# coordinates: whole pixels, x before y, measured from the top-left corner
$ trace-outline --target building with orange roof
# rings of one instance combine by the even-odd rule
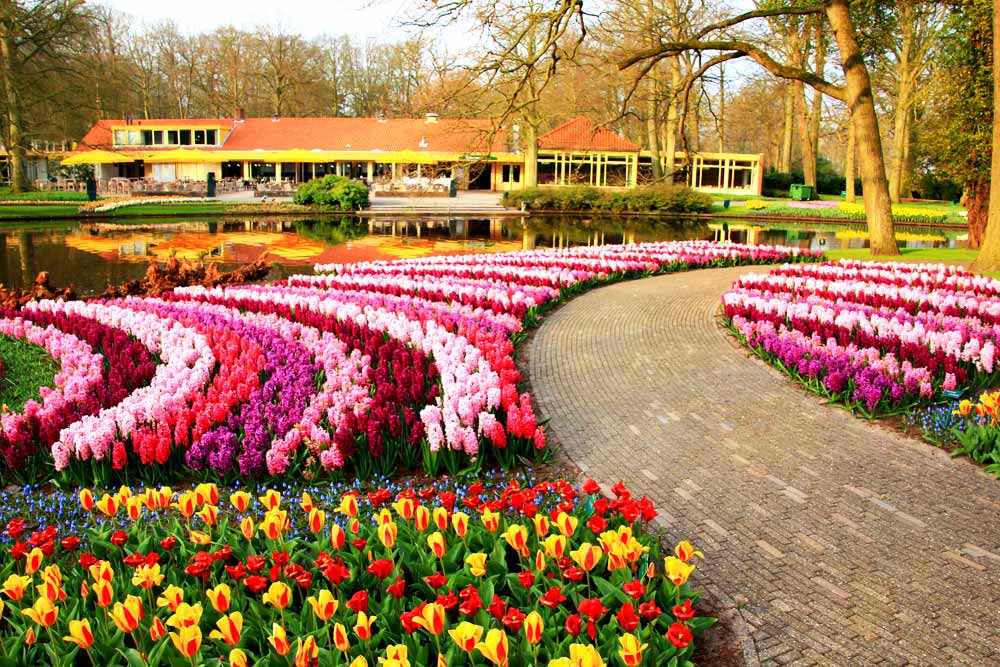
[[[393,184],[414,179],[454,179],[459,189],[504,191],[523,188],[524,153],[520,150],[518,125],[500,129],[488,119],[443,119],[432,113],[423,118],[246,118],[239,109],[232,119],[147,119],[99,120],[83,138],[71,160],[79,164],[93,154],[96,179],[143,179],[154,182],[205,181],[212,172],[216,179],[296,183],[331,173],[360,179],[391,189]],[[581,116],[557,127],[539,137],[537,168],[540,186],[584,185],[624,188],[634,187],[649,178],[652,158],[636,144],[622,136]],[[691,187],[718,192],[761,192],[761,155],[702,154],[693,156],[687,178]]]

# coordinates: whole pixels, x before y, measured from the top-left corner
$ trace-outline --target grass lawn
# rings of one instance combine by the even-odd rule
[[[965,263],[970,262],[976,258],[978,251],[964,248],[900,248],[900,256],[872,256],[869,248],[851,248],[849,249],[833,249],[825,250],[826,255],[832,260],[838,260],[842,258],[878,261],[936,262],[943,263]]]
[[[124,207],[110,212],[113,217],[127,217],[153,215],[161,216],[180,215],[196,215],[223,214],[230,205],[222,202],[209,202],[207,203],[147,204]]]
[[[56,201],[79,202],[87,202],[87,193],[77,192],[47,191],[34,191],[22,193],[12,193],[9,187],[0,187],[0,201]]]
[[[0,378],[0,404],[6,405],[9,410],[19,412],[23,407],[25,402],[31,399],[40,400],[39,388],[45,386],[53,387],[57,364],[44,348],[16,338],[0,335],[0,358],[3,364],[3,372]]]
[[[68,203],[64,204],[54,203],[50,205],[8,205],[0,206],[0,221],[7,219],[48,219],[74,217],[78,216],[79,203]]]

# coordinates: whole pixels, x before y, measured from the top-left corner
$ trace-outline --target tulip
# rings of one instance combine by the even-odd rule
[[[265,515],[260,525],[260,529],[270,541],[280,539],[282,533],[289,525],[287,514],[284,510],[274,509],[270,509]]]
[[[248,492],[240,490],[230,495],[230,503],[235,508],[238,513],[243,513],[247,511],[252,497]]]
[[[437,528],[442,531],[446,530],[448,526],[448,511],[443,507],[435,507],[432,512],[432,518]]]
[[[537,611],[533,611],[524,618],[524,638],[533,646],[542,640],[542,632],[545,628],[545,623],[542,619],[542,616]]]
[[[252,539],[255,532],[255,526],[253,521],[250,517],[246,517],[241,520],[240,525],[240,529],[242,533],[247,540]]]
[[[218,515],[218,508],[213,505],[205,505],[196,514],[209,526],[213,526],[216,524]]]
[[[548,533],[550,529],[550,525],[548,517],[545,515],[540,513],[535,515],[532,519],[537,537],[542,540]]]
[[[576,529],[579,522],[578,518],[561,511],[556,516],[555,522],[558,529],[562,535],[568,538],[572,537]]]
[[[116,514],[118,506],[117,500],[105,493],[96,504],[97,509],[108,516],[112,516]]]
[[[482,521],[486,529],[490,532],[496,532],[499,527],[499,515],[486,507],[481,515]]]
[[[400,517],[405,520],[410,520],[413,516],[415,508],[415,502],[410,498],[404,498],[399,499],[392,505]]]
[[[464,538],[467,534],[469,517],[465,512],[455,512],[451,517],[452,525],[456,533],[460,538]]]
[[[603,555],[603,551],[600,546],[593,545],[586,541],[576,550],[569,552],[572,558],[580,568],[588,572],[594,569]]]
[[[48,628],[56,622],[59,609],[53,605],[52,601],[45,597],[39,597],[35,602],[31,608],[22,610],[22,614],[28,616],[33,622],[42,627]]]
[[[476,647],[484,631],[484,627],[463,620],[457,627],[449,630],[449,634],[455,643],[459,648],[467,653],[471,653]]]
[[[685,540],[678,543],[675,548],[676,557],[686,563],[690,561],[695,556],[702,558],[704,558],[704,554],[700,551],[694,549],[692,544],[689,541]]]
[[[192,543],[201,546],[211,544],[212,540],[210,535],[204,532],[196,530],[191,530],[189,533],[189,538]]]
[[[151,565],[141,565],[137,567],[133,575],[132,580],[133,585],[148,589],[161,584],[164,579],[164,575],[160,573],[160,567],[158,563]]]
[[[320,532],[323,528],[325,521],[325,512],[316,508],[312,508],[308,514],[308,523],[311,532],[316,533]]]
[[[91,511],[95,503],[92,491],[88,488],[83,488],[79,493],[79,499],[81,507],[86,511]]]
[[[216,621],[217,630],[212,630],[209,634],[209,638],[214,639],[218,639],[230,646],[235,646],[240,642],[243,623],[243,619],[242,615],[239,611],[235,611],[227,615],[224,615]]]
[[[605,663],[596,648],[592,645],[576,644],[569,645],[570,654],[569,658],[559,658],[550,662],[548,667],[605,667]]]
[[[336,511],[348,517],[352,518],[356,516],[358,511],[357,496],[351,492],[342,496],[341,502]]]
[[[138,626],[140,621],[143,617],[144,613],[141,599],[132,595],[128,595],[124,603],[120,602],[116,602],[109,614],[117,627],[124,633],[129,634],[133,632]]]
[[[219,495],[217,486],[212,483],[201,483],[196,486],[195,491],[196,498],[199,504],[206,505],[217,505],[219,500]]]
[[[25,644],[29,646],[36,644],[36,636],[33,627],[29,627],[25,633]]]
[[[144,504],[142,498],[137,496],[127,499],[124,504],[126,509],[126,514],[131,521],[138,521],[141,515]]]
[[[150,628],[150,636],[152,641],[157,642],[168,633],[167,632],[166,628],[160,618],[154,616]]]
[[[89,568],[89,572],[94,581],[104,581],[111,582],[114,576],[114,572],[109,562],[108,561],[100,560],[93,564]]]
[[[94,637],[90,627],[89,619],[81,620],[69,620],[69,636],[64,636],[63,640],[77,645],[81,649],[86,650],[90,648],[94,641]]]
[[[467,556],[465,562],[470,565],[470,572],[473,576],[480,577],[484,576],[486,572],[486,566],[487,554],[480,552],[472,553]]]
[[[294,660],[295,667],[311,667],[313,663],[318,657],[319,650],[314,637],[310,635],[303,641],[301,638],[297,640],[297,648]]]
[[[677,586],[683,586],[687,581],[691,573],[695,569],[695,565],[689,565],[682,560],[673,556],[669,556],[664,559],[666,577]]]
[[[323,589],[318,592],[318,597],[309,596],[306,601],[312,608],[315,615],[320,621],[327,622],[336,612],[339,605],[338,601],[329,590]]]
[[[427,543],[434,555],[438,558],[443,558],[447,551],[444,535],[441,532],[437,531],[427,536]]]
[[[393,522],[392,514],[390,510],[386,508],[382,508],[376,516],[376,525],[382,525]]]
[[[349,639],[346,629],[341,623],[337,623],[334,625],[333,638],[335,647],[342,652],[348,651],[351,645]]]
[[[170,632],[169,634],[174,646],[181,655],[186,658],[192,658],[199,651],[202,640],[202,630],[196,625],[183,627],[177,632]]]
[[[414,527],[421,532],[427,529],[430,523],[430,512],[425,505],[420,505],[415,508],[413,517],[414,521]]]
[[[488,631],[484,641],[478,643],[476,647],[482,654],[485,658],[498,667],[507,667],[509,658],[509,644],[507,634],[502,630],[494,628]]]
[[[167,625],[178,629],[198,625],[202,615],[202,607],[200,603],[192,605],[185,603],[180,603],[172,615],[166,622]]]
[[[682,649],[687,648],[693,638],[689,629],[685,624],[678,622],[674,622],[669,628],[666,634],[666,638],[676,647]]]
[[[21,600],[24,596],[25,591],[33,579],[29,576],[23,576],[15,574],[10,574],[4,582],[0,592],[6,595],[10,599],[16,601]]]
[[[350,663],[349,667],[369,667],[367,660],[364,656],[359,655]]]
[[[546,567],[547,563],[546,554],[541,550],[536,551],[535,564],[535,570],[540,573],[544,571]]]
[[[373,623],[377,620],[377,616],[369,616],[362,610],[358,615],[356,623],[353,628],[356,635],[360,640],[364,641],[370,639],[372,634],[371,627]]]
[[[280,507],[281,499],[281,494],[274,490],[269,489],[264,493],[266,494],[258,499],[267,510],[273,510]]]
[[[360,523],[357,518],[352,518],[348,525],[349,530],[351,534],[355,534],[359,533],[360,529]]]
[[[529,553],[527,546],[527,529],[522,525],[518,524],[514,524],[509,526],[501,536],[506,540],[510,547],[517,551],[523,557],[527,557]]]
[[[389,523],[378,526],[377,532],[380,540],[386,548],[391,549],[393,548],[396,542],[398,531],[397,527],[395,523]]]
[[[167,509],[172,505],[174,497],[174,493],[170,486],[162,486],[157,492],[157,498],[158,506],[163,509]]]
[[[157,607],[169,607],[171,611],[176,611],[183,600],[183,590],[172,584],[166,587],[156,601]]]
[[[114,595],[113,586],[109,581],[101,580],[94,583],[92,590],[94,590],[96,602],[99,608],[106,608],[112,604]]]
[[[632,633],[626,633],[618,638],[621,646],[619,654],[627,667],[636,667],[641,664],[644,651],[649,647],[647,643],[640,644],[638,639]]]
[[[28,576],[34,574],[40,567],[44,559],[44,555],[41,549],[35,546],[28,554],[26,558],[25,568],[25,572]]]
[[[231,599],[231,589],[226,583],[219,583],[216,587],[207,589],[206,594],[212,605],[214,610],[220,613],[226,613],[230,607]]]
[[[435,636],[440,635],[443,631],[446,612],[444,606],[438,603],[431,603],[423,606],[419,615],[413,617],[413,622],[420,627],[426,630],[431,634]]]
[[[249,667],[248,657],[244,651],[235,647],[229,652],[228,661],[232,667]]]
[[[291,602],[291,590],[285,583],[279,581],[271,584],[267,592],[263,595],[262,600],[265,604],[270,604],[279,610],[283,610]]]
[[[336,523],[332,523],[330,529],[330,539],[331,547],[338,550],[342,549],[346,541],[346,535],[342,527]]]
[[[308,492],[303,491],[301,496],[300,505],[303,511],[307,514],[311,512],[315,507],[313,500]]]
[[[189,518],[194,515],[197,508],[197,499],[195,494],[191,492],[187,492],[177,495],[177,501],[173,505],[185,518]]]
[[[567,538],[562,535],[549,535],[542,543],[547,556],[557,559],[561,559],[565,555],[567,547]]]
[[[35,588],[40,596],[46,597],[55,602],[65,600],[67,596],[62,587],[62,576],[57,564],[51,564],[42,570],[40,574],[43,583]]]
[[[272,632],[267,639],[279,656],[284,656],[290,652],[290,644],[284,628],[277,623],[272,623]]]

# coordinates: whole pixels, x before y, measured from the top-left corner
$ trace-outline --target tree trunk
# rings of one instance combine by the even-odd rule
[[[14,58],[15,57],[12,31],[15,18],[16,5],[9,0],[0,1],[0,78],[3,90],[5,113],[8,125],[6,135],[10,167],[11,190],[16,193],[28,191],[31,187],[27,177],[23,122],[18,94]]]
[[[725,115],[726,111],[725,102],[725,78],[724,65],[719,65],[720,77],[719,92],[720,96],[718,120],[718,130],[719,152],[724,154],[725,150],[725,124],[726,120]]]
[[[805,97],[805,87],[803,82],[795,81],[794,85],[796,89],[796,105],[798,112],[798,121],[800,145],[802,156],[803,177],[805,185],[811,186],[816,189],[816,156],[813,143],[810,135],[812,124],[808,112]],[[813,91],[815,96],[819,92]]]
[[[891,201],[895,203],[900,202],[905,156],[908,151],[909,137],[909,123],[910,109],[913,92],[913,84],[908,74],[904,77],[900,77],[898,83],[894,119],[894,130],[889,175],[889,193]],[[901,61],[899,69],[904,69]]]
[[[856,199],[855,185],[856,173],[856,132],[853,123],[849,116],[848,121],[848,135],[847,150],[845,164],[845,201],[849,203],[854,203]]]
[[[538,153],[538,125],[533,122],[525,122],[522,131],[522,135],[523,148],[525,159],[523,173],[523,187],[528,188],[532,188],[537,187],[538,183],[537,163]]]
[[[985,272],[993,272],[1000,271],[1000,187],[990,187],[988,217],[982,245],[979,254],[971,266],[974,270]],[[1000,115],[994,110],[990,183],[1000,183]],[[993,0],[993,27],[994,35],[1000,35],[1000,0]],[[993,48],[993,82],[1000,82],[1000,49]],[[993,85],[993,110],[1000,109],[1000,85]]]
[[[656,87],[655,82],[651,77],[648,82],[648,87],[646,105],[646,123],[647,135],[651,156],[652,176],[655,182],[661,181],[663,174],[660,152],[659,131],[658,103],[656,97]]]
[[[899,255],[896,241],[881,141],[869,74],[860,49],[850,17],[848,0],[827,0],[826,12],[836,39],[845,76],[847,105],[850,110],[855,128],[859,162],[864,193],[864,202],[873,255]],[[1000,258],[1000,223],[997,227],[998,260]],[[1000,179],[1000,161],[995,164]],[[997,142],[997,130],[995,125],[994,136]],[[995,93],[1000,95],[1000,85]],[[993,0],[999,5],[1000,0]]]
[[[989,207],[991,193],[990,182],[982,178],[977,178],[966,182],[963,189],[962,201],[967,211],[968,239],[968,248],[973,249],[979,249],[982,245],[988,221]]]
[[[814,188],[814,194],[818,197],[818,173],[819,137],[822,112],[823,95],[818,90],[813,90],[812,105],[808,135],[811,148],[812,159],[810,164],[812,169],[812,184]],[[820,77],[824,76],[826,52],[826,38],[823,31],[822,21],[817,18],[815,22],[815,39],[814,44],[815,54],[815,72]]]
[[[780,161],[778,170],[783,173],[791,173],[792,145],[794,128],[795,106],[794,102],[796,91],[795,85],[791,82],[786,82],[785,86],[783,104],[784,108],[782,144]]]
[[[671,78],[670,98],[664,130],[664,137],[663,146],[666,159],[665,164],[664,175],[668,183],[672,183],[675,169],[676,153],[676,144],[678,117],[678,101],[676,96],[681,86],[680,60],[676,57],[669,59]]]

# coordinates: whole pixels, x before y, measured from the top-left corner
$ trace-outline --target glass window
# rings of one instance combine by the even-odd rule
[[[178,130],[167,130],[167,144],[173,145],[177,145],[179,143],[178,136]]]
[[[179,143],[182,145],[191,145],[191,130],[179,130]]]
[[[217,138],[217,130],[206,130],[206,143],[210,145],[215,145],[218,143]]]
[[[149,130],[141,130],[141,141],[142,145],[152,145],[153,141],[153,132]]]
[[[164,132],[161,130],[154,130],[153,133],[153,144],[157,145],[161,145],[164,143],[163,138]]]
[[[205,145],[205,130],[194,130],[194,144],[199,145]]]
[[[128,145],[139,145],[140,141],[140,130],[128,130]]]
[[[125,145],[127,138],[126,131],[122,130],[114,130],[114,145]]]

